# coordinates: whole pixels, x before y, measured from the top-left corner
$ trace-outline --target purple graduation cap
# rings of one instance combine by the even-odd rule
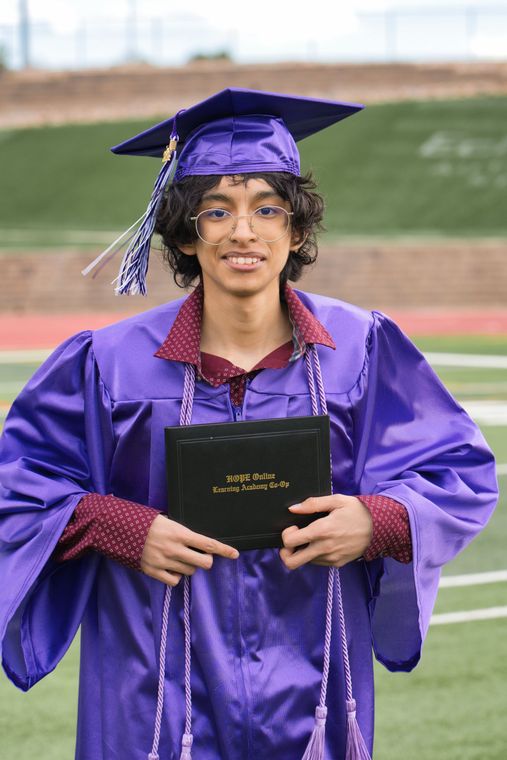
[[[115,154],[162,157],[163,164],[156,181],[146,212],[88,267],[82,273],[87,273],[106,257],[106,261],[128,243],[118,276],[116,294],[145,294],[150,244],[160,203],[175,166],[174,181],[178,181],[189,175],[224,175],[254,172],[287,172],[300,176],[300,163],[297,142],[361,110],[363,105],[236,88],[228,88],[216,94],[112,148]]]

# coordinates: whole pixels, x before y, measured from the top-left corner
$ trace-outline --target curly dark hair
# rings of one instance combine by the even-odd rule
[[[179,287],[186,288],[201,275],[201,268],[197,257],[185,255],[178,246],[193,243],[197,238],[195,226],[190,217],[196,214],[203,194],[218,185],[222,178],[222,175],[187,176],[180,181],[169,185],[158,212],[155,229],[162,239],[162,251],[164,259],[173,273],[174,280]],[[317,233],[323,229],[322,221],[324,209],[324,202],[321,196],[315,192],[316,184],[310,173],[300,177],[284,172],[257,173],[236,174],[232,178],[235,183],[242,183],[251,178],[264,179],[281,198],[289,203],[293,212],[292,226],[298,238],[305,240],[298,251],[290,251],[287,262],[280,276],[280,285],[286,284],[287,280],[296,281],[302,276],[303,267],[315,263],[318,254]]]

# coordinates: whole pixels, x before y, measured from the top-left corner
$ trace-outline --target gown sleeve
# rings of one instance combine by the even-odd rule
[[[351,394],[356,440],[356,479],[360,493],[385,495],[404,505],[408,512],[413,550],[412,562],[403,565],[390,558],[375,560],[366,564],[371,590],[370,608],[374,651],[378,660],[391,670],[411,670],[418,662],[437,593],[441,567],[461,551],[486,524],[496,504],[498,493],[493,456],[478,428],[445,388],[420,352],[392,321],[384,315],[374,311],[363,372]]]
[[[91,332],[83,332],[71,338],[61,345],[37,371],[14,402],[6,421],[0,445],[0,633],[1,660],[8,677],[20,688],[26,690],[54,668],[66,651],[75,635],[92,589],[100,557],[94,553],[72,563],[58,564],[50,556],[81,498],[90,492],[107,493],[107,474],[113,446],[110,399],[100,379],[93,352]]]

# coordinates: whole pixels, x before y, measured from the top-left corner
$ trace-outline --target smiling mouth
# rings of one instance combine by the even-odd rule
[[[223,257],[229,262],[233,264],[240,265],[253,265],[258,263],[264,259],[264,257],[257,255],[243,255],[229,254]]]

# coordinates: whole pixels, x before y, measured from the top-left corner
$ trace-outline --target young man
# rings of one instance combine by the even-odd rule
[[[486,522],[497,498],[493,459],[479,431],[443,387],[418,351],[388,318],[341,302],[292,290],[289,285],[314,258],[323,205],[309,177],[301,177],[295,141],[357,111],[358,106],[228,89],[117,147],[116,152],[161,155],[172,135],[150,204],[121,267],[119,292],[143,292],[150,238],[155,222],[177,281],[198,284],[190,296],[99,331],[81,333],[60,346],[24,389],[6,422],[2,452],[2,577],[8,580],[1,592],[0,619],[4,668],[15,684],[26,690],[56,666],[81,624],[81,669],[77,753],[78,760],[125,759],[191,757],[204,760],[225,760],[368,757],[373,741],[372,645],[378,659],[391,670],[409,670],[417,664],[436,594],[440,569]],[[305,528],[289,527],[282,534],[283,548],[239,552],[161,515],[166,501],[164,427],[177,425],[303,416],[318,413],[330,414],[333,495],[311,498],[292,508],[293,514],[326,513]],[[168,180],[175,155],[179,163],[171,185]]]

